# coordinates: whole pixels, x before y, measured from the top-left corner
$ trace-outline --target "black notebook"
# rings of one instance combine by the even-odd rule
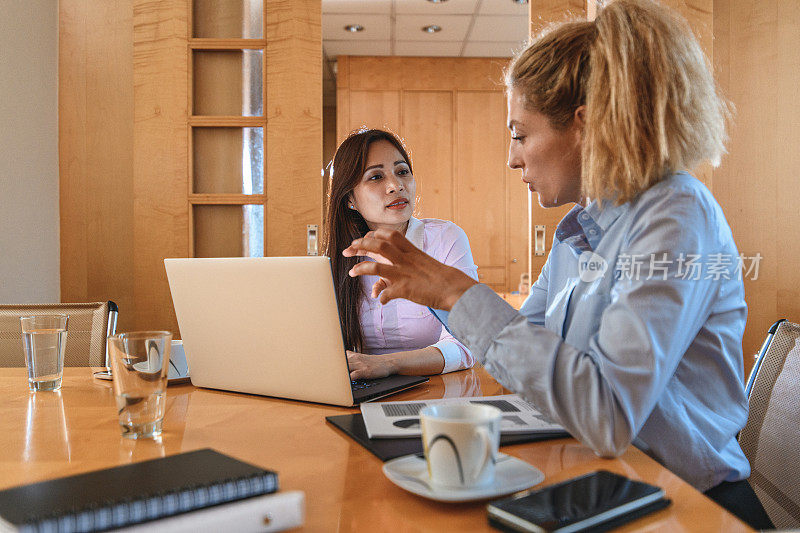
[[[210,449],[203,449],[166,457],[12,488],[0,491],[0,530],[7,529],[23,531],[95,531],[116,528],[157,519],[219,504],[274,492],[278,489],[277,474],[235,459]]]

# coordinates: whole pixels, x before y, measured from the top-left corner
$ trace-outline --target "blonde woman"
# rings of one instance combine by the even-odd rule
[[[698,44],[684,20],[650,0],[618,0],[600,10],[595,21],[574,21],[547,28],[507,68],[508,126],[512,134],[508,165],[523,170],[523,180],[544,207],[575,204],[558,226],[548,260],[519,313],[485,286],[421,253],[396,232],[376,231],[354,241],[344,255],[382,254],[384,261],[356,264],[350,275],[380,275],[372,290],[383,302],[400,297],[449,312],[449,329],[504,386],[524,396],[602,457],[618,456],[632,443],[756,528],[769,527],[769,520],[747,481],[751,469],[735,437],[747,419],[741,342],[746,318],[743,286],[736,267],[739,255],[720,206],[702,183],[684,171],[705,161],[718,162],[724,150],[726,109]]]

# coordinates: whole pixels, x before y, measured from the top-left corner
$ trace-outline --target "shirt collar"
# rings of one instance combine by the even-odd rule
[[[413,245],[419,249],[424,251],[424,224],[421,220],[411,217],[409,221],[405,236]]]
[[[620,215],[624,209],[625,205],[617,206],[607,200],[601,209],[596,199],[585,208],[578,204],[573,207],[557,226],[555,235],[558,240],[568,244],[579,253],[586,251],[592,251],[596,249],[605,232]]]

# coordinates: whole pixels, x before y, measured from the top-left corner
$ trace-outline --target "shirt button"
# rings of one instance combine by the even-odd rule
[[[590,229],[589,232],[591,235],[595,235],[597,233],[595,229]]]
[[[584,213],[581,215],[581,219],[584,220],[588,220],[589,218],[588,214]]]

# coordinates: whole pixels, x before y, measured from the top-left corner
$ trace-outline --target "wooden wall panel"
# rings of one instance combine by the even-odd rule
[[[192,215],[194,240],[194,257],[240,257],[244,256],[243,237],[243,206],[237,205],[194,205]]]
[[[578,17],[582,18],[587,16],[587,3],[590,7],[590,11],[594,11],[594,7],[592,3],[597,0],[536,0],[530,2],[531,30],[532,36],[548,25],[554,22],[558,22]]]
[[[322,124],[323,132],[322,163],[324,170],[322,177],[323,203],[323,221],[327,216],[325,209],[327,203],[328,187],[328,183],[330,168],[337,146],[337,108],[334,106],[323,106],[323,113]]]
[[[194,50],[192,56],[192,96],[193,106],[192,115],[211,115],[236,116],[245,114],[250,115],[249,109],[245,110],[243,89],[250,90],[245,85],[245,71],[243,66],[245,62],[245,55],[242,51]],[[256,85],[261,81],[254,76]],[[246,51],[250,54],[256,56],[255,52]]]
[[[454,197],[453,178],[453,93],[449,91],[403,91],[403,106],[402,129],[413,163],[413,170],[417,185],[418,200],[414,215],[423,218],[439,218],[453,221],[453,201]]]
[[[193,0],[193,37],[206,38],[233,38],[250,37],[243,34],[242,26],[245,19],[245,1],[226,1]]]
[[[336,86],[336,96],[337,100],[336,107],[336,118],[337,146],[344,140],[351,129],[350,122],[350,104],[349,81],[349,56],[337,56],[337,63]]]
[[[64,0],[59,3],[58,107],[59,125],[60,267],[61,299],[66,302],[81,301],[87,293],[88,278],[87,251],[87,227],[85,216],[87,181],[86,166],[86,106],[86,79],[87,59],[86,12],[90,9],[87,0]]]
[[[470,238],[473,256],[479,268],[479,280],[502,292],[506,289],[507,236],[505,230],[507,217],[505,170],[502,164],[507,150],[506,139],[500,132],[500,124],[486,124],[483,115],[469,111],[481,109],[490,117],[503,117],[506,103],[502,92],[489,92],[458,91],[456,103],[458,120],[456,132],[456,220]],[[487,136],[487,128],[493,130],[497,134]]]
[[[401,126],[401,98],[399,90],[355,90],[351,89],[349,93],[349,115],[346,120],[347,125],[345,135],[361,127],[384,129],[400,134]]]
[[[306,255],[306,224],[322,224],[322,184],[320,178],[322,163],[322,76],[321,0],[269,0],[265,5],[267,36],[266,109],[267,124],[266,139],[266,236],[265,255]]]
[[[343,67],[347,69],[348,87],[363,90],[388,90],[392,89],[419,90],[430,90],[434,87],[440,90],[482,90],[491,91],[502,90],[502,70],[508,61],[504,59],[445,57],[374,57],[350,56],[348,63],[339,63],[336,76],[342,76]]]
[[[178,331],[163,262],[167,257],[185,257],[189,255],[188,168],[188,138],[187,131],[188,109],[188,14],[186,0],[164,0],[157,2],[134,0],[134,32],[133,73],[134,95],[134,173],[133,177],[134,219],[134,292],[137,304],[136,329],[167,329],[174,332]]]
[[[223,128],[192,128],[192,164],[193,182],[191,186],[192,193],[212,194],[243,193],[243,168],[251,162],[243,163],[243,150],[245,130],[241,128],[221,127]]]
[[[744,338],[745,368],[749,368],[770,324],[780,317],[800,322],[800,275],[796,272],[800,259],[800,242],[797,238],[800,216],[791,193],[797,189],[797,169],[800,164],[800,156],[796,147],[800,142],[800,109],[787,103],[793,101],[800,81],[800,15],[796,3],[790,0],[714,0],[714,61],[718,79],[724,93],[737,107],[727,154],[714,174],[714,195],[720,201],[733,231],[739,252],[749,256],[762,254],[758,280],[745,279],[745,289],[749,315]]]
[[[133,295],[133,189],[132,185],[133,159],[133,9],[131,0],[121,0],[98,3],[87,0],[62,0],[59,4],[59,145],[61,253],[61,297],[63,302],[113,300],[120,306],[118,329],[131,329],[135,323],[135,303]]]

